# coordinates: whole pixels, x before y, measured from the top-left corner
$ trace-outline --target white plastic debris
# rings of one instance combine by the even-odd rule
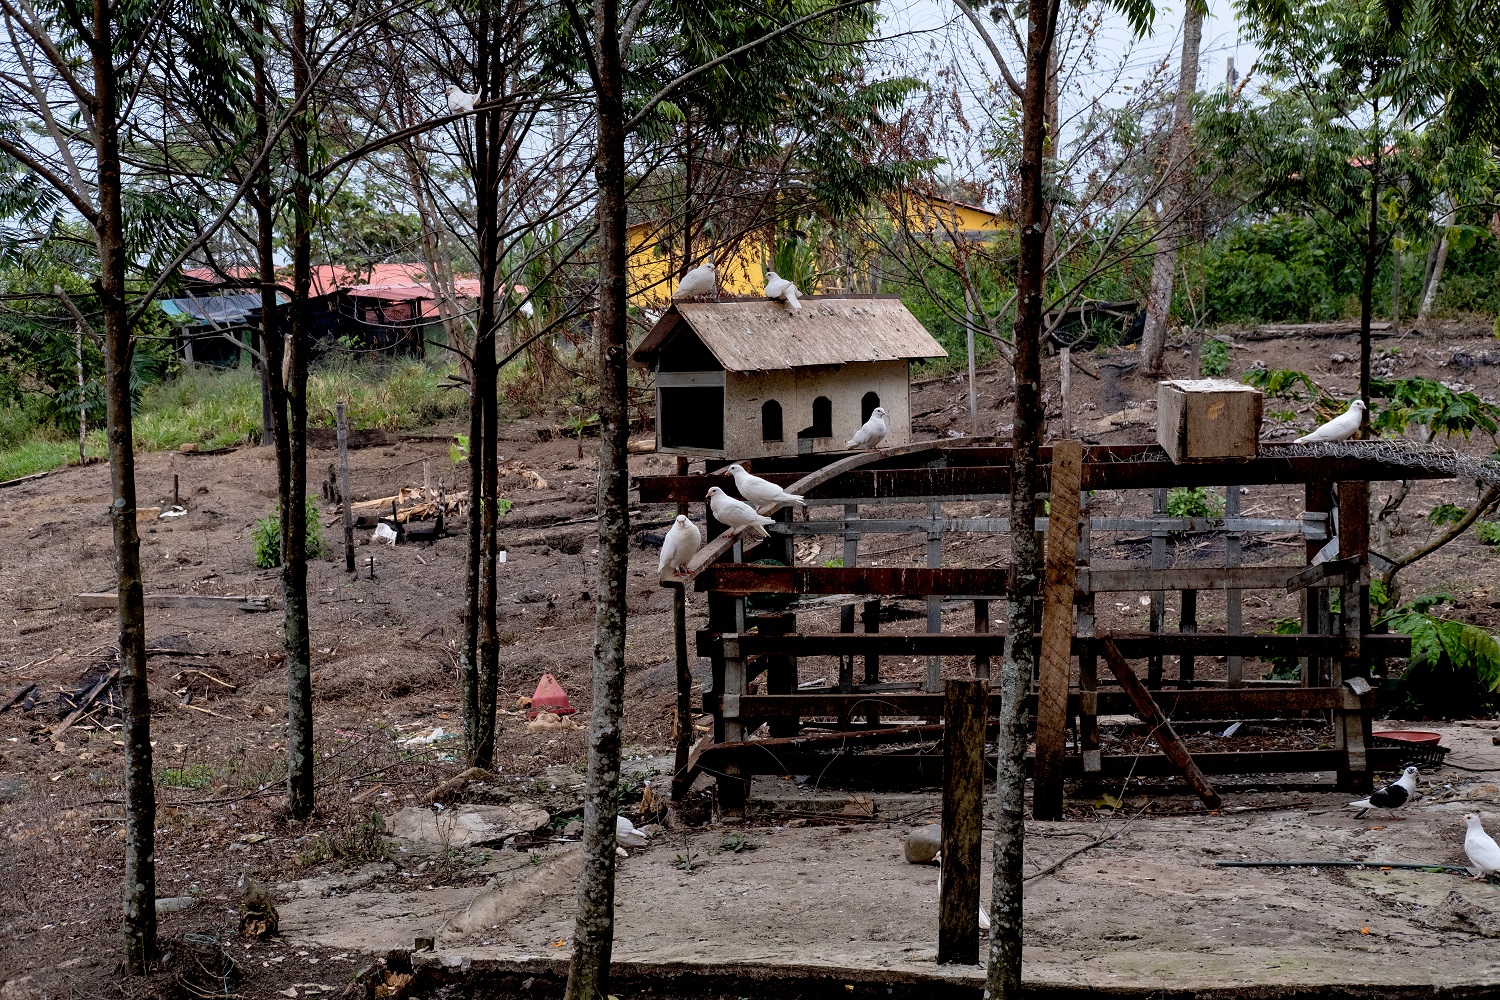
[[[394,529],[389,525],[382,522],[376,526],[371,539],[372,543],[379,543],[383,542],[393,547],[397,544],[397,535]]]

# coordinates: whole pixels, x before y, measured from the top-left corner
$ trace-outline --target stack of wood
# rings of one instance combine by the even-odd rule
[[[445,495],[436,489],[430,493],[423,487],[402,487],[397,494],[350,504],[356,527],[369,527],[381,520],[390,520],[393,505],[395,509],[394,519],[399,523],[436,520],[441,506],[445,518],[466,515],[468,499],[466,491]]]

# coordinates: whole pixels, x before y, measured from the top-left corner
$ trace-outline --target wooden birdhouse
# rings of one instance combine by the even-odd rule
[[[791,312],[784,303],[761,298],[711,302],[677,302],[666,312],[632,354],[655,372],[657,447],[659,453],[734,460],[840,451],[877,406],[885,408],[889,429],[883,447],[910,443],[909,371],[911,360],[947,356],[945,351],[895,296],[803,297],[801,311]]]

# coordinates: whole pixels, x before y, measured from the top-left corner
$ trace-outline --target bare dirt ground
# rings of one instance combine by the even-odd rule
[[[237,956],[240,996],[309,995],[341,989],[371,955],[308,931],[294,887],[283,891],[284,942],[246,942],[237,933],[241,873],[272,887],[298,882],[376,872],[360,890],[398,909],[425,893],[476,893],[510,863],[539,879],[551,871],[550,898],[571,898],[571,882],[547,858],[579,808],[584,741],[580,731],[527,732],[522,715],[501,716],[496,780],[476,794],[489,803],[527,803],[549,810],[550,827],[503,847],[433,853],[382,836],[385,820],[460,767],[456,743],[429,737],[461,728],[455,672],[464,542],[456,535],[429,546],[359,547],[359,574],[344,574],[337,528],[326,530],[331,554],[310,570],[320,808],[313,820],[294,824],[282,814],[284,695],[279,614],[212,609],[148,610],[158,782],[158,896],[194,898],[190,908],[164,914],[161,928],[179,962],[149,981],[117,979],[121,753],[109,713],[94,713],[54,739],[70,695],[102,675],[114,658],[114,611],[81,609],[75,595],[111,586],[108,470],[98,465],[64,471],[0,492],[0,620],[0,701],[35,682],[35,699],[0,715],[0,974],[4,997],[141,996],[181,992],[183,961],[209,936]],[[502,445],[511,510],[502,527],[509,552],[501,588],[503,709],[531,692],[542,672],[555,673],[580,711],[588,712],[593,619],[594,443],[539,439],[549,420],[529,417],[507,424]],[[139,460],[141,505],[167,504],[176,473],[188,515],[142,525],[147,592],[271,595],[278,605],[276,572],[253,568],[248,529],[274,505],[274,465],[268,449],[246,448],[219,455],[149,454]],[[861,823],[845,832],[767,828],[759,852],[717,851],[726,833],[717,826],[699,834],[707,869],[686,875],[671,866],[681,847],[654,846],[624,876],[690,896],[769,898],[782,907],[789,892],[826,902],[845,886],[837,874],[868,865],[864,883],[901,880],[908,929],[926,927],[936,876],[886,866],[902,826]],[[632,570],[626,725],[634,786],[660,768],[671,737],[670,593],[654,584],[656,552],[646,535],[673,512],[648,506],[633,517],[641,530]],[[1377,341],[1378,371],[1430,375],[1500,400],[1500,351],[1477,323]],[[1406,592],[1452,591],[1453,614],[1493,630],[1500,626],[1500,593],[1490,599],[1498,556],[1467,536],[1412,569]],[[1074,377],[1075,422],[1089,439],[1106,443],[1152,440],[1154,385],[1128,375],[1107,383]],[[422,481],[422,461],[455,486],[443,427],[429,436],[351,453],[354,497],[379,497]],[[1231,376],[1256,363],[1301,368],[1345,398],[1357,384],[1357,345],[1350,340],[1235,341]],[[1190,835],[1208,844],[1244,834],[1246,844],[1297,829],[1367,830],[1298,811],[1245,819],[1172,818],[1140,851],[1169,851]],[[1159,898],[1123,890],[1103,910],[1166,955],[1213,919],[1167,925]],[[918,435],[941,437],[970,430],[963,378],[921,382],[912,395]],[[930,943],[925,929],[887,952],[854,910],[845,917],[817,910],[810,941],[853,936],[865,942],[848,960],[915,960]],[[1429,537],[1424,513],[1437,501],[1471,502],[1471,483],[1418,483],[1390,544],[1403,552]],[[1435,814],[1431,827],[1397,823],[1370,843],[1455,860],[1454,817]],[[513,946],[553,955],[566,909],[532,906],[508,933]],[[979,377],[981,435],[1004,429],[1006,375],[990,370]],[[945,565],[980,565],[1004,560],[1003,539],[945,539]],[[805,888],[768,859],[829,848],[826,883]],[[1039,915],[1035,947],[1060,963],[1080,948],[1083,923],[1051,929]],[[915,566],[924,552],[900,536],[885,536],[861,552],[861,561]],[[1296,516],[1301,495],[1260,487],[1244,498],[1247,515]],[[1125,601],[1100,604],[1100,628],[1143,629],[1146,609]],[[1299,561],[1302,540],[1259,538],[1246,561]],[[1294,600],[1270,594],[1245,607],[1247,629],[1294,612]],[[1101,538],[1099,559],[1142,559],[1139,541]],[[718,931],[673,939],[672,954],[713,953]],[[745,940],[722,959],[783,956],[783,944]],[[837,554],[834,538],[805,540],[798,559],[820,563]],[[1095,509],[1144,512],[1143,497],[1098,495]],[[671,472],[671,459],[646,455],[631,458],[635,475]],[[1217,542],[1181,540],[1177,559],[1212,558]],[[626,888],[621,927],[639,928],[632,910],[651,897]],[[627,938],[640,954],[668,947],[670,924],[656,937]],[[1291,904],[1247,921],[1271,937]],[[1108,866],[1096,885],[1077,887],[1079,901],[1125,877]],[[1223,607],[1203,598],[1199,628],[1212,631]],[[1311,882],[1295,872],[1263,883],[1288,892]],[[1098,982],[1128,971],[1118,958],[1093,967]],[[733,890],[704,874],[745,866]],[[1237,902],[1194,899],[1229,921]],[[1057,360],[1044,368],[1057,418]],[[1156,822],[1155,807],[1127,832],[1134,839]],[[804,629],[831,627],[833,612],[807,617]],[[316,452],[309,461],[319,478],[333,456]],[[1098,825],[1093,807],[1080,803],[1074,818]],[[692,601],[689,629],[702,627],[701,601]],[[1406,829],[1427,831],[1412,841],[1383,841]],[[1347,917],[1357,894],[1329,904]],[[1359,875],[1392,886],[1409,876]],[[1357,876],[1320,874],[1317,885]]]

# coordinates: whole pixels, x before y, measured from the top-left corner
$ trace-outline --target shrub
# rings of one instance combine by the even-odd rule
[[[278,504],[267,517],[257,521],[251,531],[255,566],[264,569],[274,568],[281,565],[280,509]],[[310,497],[305,500],[305,512],[307,536],[306,555],[309,560],[321,557],[324,551],[319,509],[315,500]]]
[[[1341,259],[1328,238],[1321,234],[1314,219],[1280,214],[1270,220],[1232,229],[1204,250],[1206,281],[1204,300],[1207,304],[1206,322],[1245,322],[1267,320],[1299,321],[1333,319],[1344,313],[1346,297],[1357,290],[1356,275]]]
[[[1168,494],[1167,503],[1167,515],[1176,518],[1221,518],[1224,511],[1224,499],[1208,487],[1180,487],[1172,489]]]
[[[1263,658],[1272,668],[1266,679],[1283,680],[1299,680],[1301,676],[1300,658],[1296,656],[1267,656]],[[1273,635],[1296,635],[1302,632],[1300,619],[1293,617],[1274,618],[1271,623]]]
[[[1433,594],[1404,605],[1379,619],[1393,631],[1411,636],[1412,648],[1405,669],[1397,676],[1388,680],[1382,691],[1385,707],[1394,716],[1419,718],[1467,718],[1496,709],[1500,687],[1500,643],[1483,628],[1429,613],[1434,605],[1453,600],[1450,594]]]
[[[1216,339],[1209,339],[1202,343],[1200,349],[1200,373],[1207,377],[1218,377],[1223,375],[1227,372],[1230,361],[1230,353],[1227,345]]]

